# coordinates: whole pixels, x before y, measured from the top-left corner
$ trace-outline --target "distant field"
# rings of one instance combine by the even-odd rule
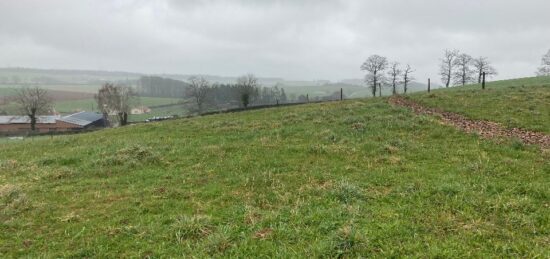
[[[96,100],[92,98],[89,99],[68,101],[55,102],[55,107],[57,112],[65,113],[69,113],[80,110],[93,111],[98,111]],[[153,106],[170,104],[174,104],[178,103],[181,99],[175,98],[169,98],[147,97],[139,97],[137,105],[149,106]]]
[[[0,87],[0,97],[5,97],[14,95],[16,93],[14,89],[12,88],[6,88]]]
[[[87,93],[78,93],[53,90],[50,92],[54,100],[54,107],[57,112],[64,113],[71,113],[77,111],[99,111],[97,108],[97,104],[95,99],[93,99],[93,94]],[[136,105],[151,106],[174,104],[178,103],[181,99],[177,98],[168,98],[146,97],[139,97]],[[16,104],[12,102],[9,96],[6,96],[7,103],[4,103],[4,99],[0,99],[0,111],[4,111],[10,114],[18,114],[18,108]],[[5,89],[4,91],[9,92],[10,90]]]
[[[149,118],[157,116],[159,117],[166,116],[170,116],[174,115],[179,116],[184,116],[188,114],[188,112],[187,108],[183,105],[174,105],[172,106],[156,108],[152,108],[152,110],[149,114],[131,115],[129,117],[129,121],[134,122],[143,121]]]
[[[344,85],[346,86],[324,85],[317,86],[295,86],[281,87],[284,89],[287,96],[290,97],[294,94],[296,98],[300,95],[309,95],[310,98],[321,97],[327,96],[340,91],[340,88],[343,88],[344,92],[344,95],[349,96],[354,95],[354,92],[356,97],[364,97],[367,95],[355,94],[358,92],[363,92],[368,89],[365,87]]]
[[[435,91],[429,94],[427,92],[409,95],[411,98],[431,107],[437,107],[447,111],[461,113],[473,119],[478,119],[489,120],[499,122],[508,128],[518,127],[543,132],[550,133],[550,77],[536,77],[532,78],[517,79],[488,83],[485,91],[481,90],[481,86],[476,84],[463,87],[455,87]]]
[[[100,86],[99,84],[54,84],[52,85],[49,84],[45,85],[39,85],[39,87],[50,90],[65,91],[75,92],[88,93],[92,93],[90,94],[96,93]],[[0,89],[4,88],[11,88],[15,89],[20,88],[26,86],[32,87],[36,85],[31,84],[27,85],[1,84],[0,84]]]

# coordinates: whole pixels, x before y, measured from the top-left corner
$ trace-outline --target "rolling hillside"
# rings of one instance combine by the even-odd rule
[[[371,98],[223,114],[131,126],[79,135],[50,137],[0,144],[0,257],[204,257],[211,256],[242,257],[356,257],[361,256],[394,257],[549,257],[550,217],[548,203],[550,192],[550,152],[539,147],[520,143],[513,139],[498,141],[484,139],[443,124],[436,117],[416,114],[407,109],[390,105],[387,98]],[[476,86],[414,94],[409,97],[424,104],[461,113],[467,116],[491,119],[548,133],[548,88],[545,81],[531,85],[505,82],[495,83],[482,93]]]
[[[442,89],[429,94],[425,92],[411,95],[412,99],[418,101],[423,104],[432,107],[440,108],[446,111],[454,112],[463,114],[473,119],[478,119],[495,121],[500,123],[507,127],[519,127],[541,132],[550,133],[550,77],[535,77],[492,82],[487,84],[485,91],[480,90],[481,86],[476,84],[464,87],[455,87],[447,89]]]

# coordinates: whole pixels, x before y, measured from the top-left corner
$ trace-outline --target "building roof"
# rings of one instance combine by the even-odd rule
[[[58,120],[65,122],[77,125],[84,127],[93,123],[99,120],[103,119],[103,115],[98,113],[92,112],[80,112],[78,113],[72,114],[61,118]]]
[[[28,116],[0,116],[0,124],[30,124],[30,117]],[[60,119],[60,116],[54,115],[50,115],[46,116],[37,116],[37,124],[55,124],[57,119]]]

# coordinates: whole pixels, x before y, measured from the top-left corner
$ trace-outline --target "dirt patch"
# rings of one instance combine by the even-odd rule
[[[446,124],[451,125],[461,130],[471,133],[475,133],[485,138],[494,138],[503,137],[519,139],[525,144],[538,145],[545,149],[550,148],[550,135],[518,128],[507,128],[495,122],[482,120],[475,120],[469,119],[461,115],[455,113],[447,112],[438,109],[426,107],[411,100],[398,96],[389,98],[390,104],[409,108],[418,114],[425,114],[439,117]]]
[[[273,231],[271,228],[265,228],[259,231],[254,234],[254,238],[259,239],[265,239],[271,235]]]

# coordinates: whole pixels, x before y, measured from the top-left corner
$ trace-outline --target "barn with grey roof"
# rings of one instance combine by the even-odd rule
[[[36,129],[37,133],[68,132],[85,130],[95,128],[106,127],[106,121],[102,114],[91,112],[80,112],[62,117],[58,115],[37,116]],[[30,118],[27,116],[0,116],[0,135],[18,135],[30,132],[31,126]]]

